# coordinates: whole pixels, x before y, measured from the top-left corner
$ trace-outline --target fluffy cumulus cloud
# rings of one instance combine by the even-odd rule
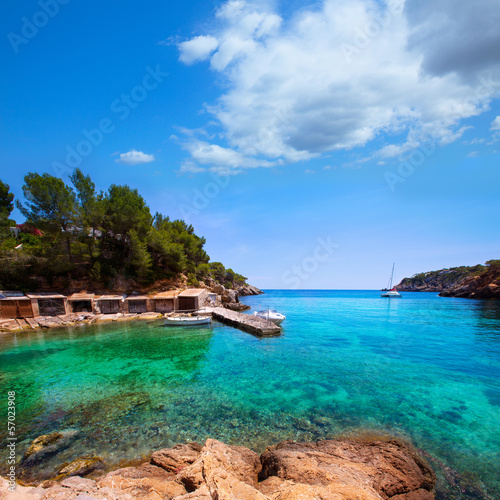
[[[183,144],[183,148],[190,153],[190,159],[182,164],[181,171],[195,173],[205,171],[205,167],[209,167],[211,171],[223,174],[234,174],[241,173],[244,169],[262,167],[271,167],[281,165],[281,161],[272,162],[247,156],[231,148],[226,148],[197,139],[193,139]]]
[[[120,154],[118,159],[116,160],[117,162],[129,165],[134,165],[148,163],[153,162],[155,159],[154,155],[147,154],[140,151],[132,150],[128,152]]]
[[[196,62],[208,59],[218,46],[218,42],[217,39],[211,36],[199,36],[184,42],[179,45],[179,49],[181,52],[180,60],[186,64],[190,65]]]
[[[457,2],[452,0],[389,0],[384,5],[374,0],[324,0],[299,11],[285,21],[270,3],[239,0],[229,0],[218,10],[212,33],[179,44],[180,60],[188,64],[207,59],[213,71],[220,74],[225,82],[218,101],[206,107],[219,127],[220,145],[212,144],[190,137],[184,147],[190,155],[183,168],[192,171],[227,168],[238,172],[248,168],[266,167],[318,157],[326,153],[363,147],[380,137],[384,145],[373,155],[385,158],[400,156],[417,148],[422,141],[431,139],[438,144],[447,144],[459,138],[467,128],[463,121],[484,112],[492,99],[500,95],[500,26],[498,0],[485,0]]]
[[[491,130],[494,131],[500,131],[500,116],[497,116],[493,122],[491,124]]]

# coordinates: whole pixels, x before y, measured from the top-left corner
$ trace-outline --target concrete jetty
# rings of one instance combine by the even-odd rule
[[[220,307],[215,308],[207,308],[207,311],[211,312],[213,318],[221,322],[259,336],[264,337],[277,336],[281,335],[281,328],[273,323],[256,316],[245,314]]]

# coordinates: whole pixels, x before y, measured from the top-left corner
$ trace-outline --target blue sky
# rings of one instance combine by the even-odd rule
[[[378,288],[385,286],[394,260],[397,280],[421,271],[480,263],[500,256],[499,212],[500,90],[500,8],[497,1],[399,0],[380,2],[361,0],[287,1],[192,1],[188,3],[123,1],[114,5],[96,1],[52,0],[2,3],[0,55],[4,63],[0,97],[0,178],[21,198],[23,178],[29,171],[46,172],[66,178],[76,164],[105,191],[112,182],[137,188],[154,211],[192,222],[198,234],[205,236],[210,257],[249,277],[250,282],[263,288]]]

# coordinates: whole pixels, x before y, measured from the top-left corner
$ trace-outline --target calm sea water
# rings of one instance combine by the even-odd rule
[[[363,432],[397,434],[425,452],[439,476],[438,498],[500,498],[500,303],[443,298],[427,293],[405,293],[401,299],[383,299],[375,291],[269,291],[264,295],[242,299],[255,309],[273,307],[287,315],[281,338],[261,339],[215,322],[212,328],[164,328],[160,322],[136,322],[89,326],[4,336],[0,338],[0,395],[15,389],[17,397],[18,456],[22,455],[33,438],[57,430],[78,429],[78,440],[34,471],[40,478],[51,474],[60,464],[85,455],[100,455],[110,466],[174,444],[213,437],[229,443],[248,446],[259,452],[269,445],[285,439],[313,440]]]

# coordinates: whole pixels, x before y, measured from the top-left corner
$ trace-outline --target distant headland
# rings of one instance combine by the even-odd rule
[[[484,265],[468,266],[464,266],[421,273],[415,275],[410,278],[405,278],[395,287],[399,291],[406,291],[439,292],[440,296],[447,297],[455,297],[481,299],[500,299],[500,260],[489,260]]]

